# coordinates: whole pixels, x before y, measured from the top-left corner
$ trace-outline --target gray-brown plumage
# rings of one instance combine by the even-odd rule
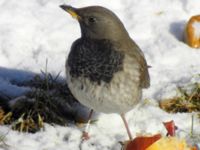
[[[74,42],[71,48],[66,65],[67,82],[70,89],[74,96],[83,104],[94,110],[107,113],[116,113],[123,114],[132,109],[140,101],[142,94],[142,88],[148,88],[150,84],[150,80],[146,61],[142,52],[135,42],[130,37],[123,24],[115,14],[106,8],[98,6],[93,6],[81,8],[76,8],[66,5],[60,5],[63,9],[70,13],[73,17],[77,19],[81,28],[81,37]]]

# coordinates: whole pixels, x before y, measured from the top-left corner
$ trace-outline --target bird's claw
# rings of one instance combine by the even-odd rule
[[[89,140],[90,138],[89,133],[85,131],[83,131],[82,136],[82,140]]]

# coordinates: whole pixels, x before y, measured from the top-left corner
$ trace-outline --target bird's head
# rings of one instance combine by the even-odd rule
[[[116,40],[120,40],[126,37],[127,37],[128,34],[124,26],[118,17],[111,11],[103,7],[99,6],[94,6],[79,8],[75,8],[68,5],[61,5],[60,7],[69,13],[73,18],[77,19],[80,25],[81,29],[82,37],[85,37],[95,39],[105,39]]]

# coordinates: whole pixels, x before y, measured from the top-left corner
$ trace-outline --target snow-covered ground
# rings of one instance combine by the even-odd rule
[[[27,80],[33,77],[34,73],[38,73],[45,68],[46,59],[48,59],[48,71],[56,74],[60,72],[64,78],[64,64],[72,42],[81,35],[78,23],[65,12],[59,8],[59,5],[65,3],[77,7],[81,7],[91,5],[99,5],[107,7],[116,13],[124,23],[131,37],[136,41],[143,51],[148,63],[152,68],[150,69],[151,83],[151,87],[144,91],[143,99],[151,99],[151,102],[143,102],[138,106],[126,115],[132,132],[134,137],[138,133],[150,133],[154,134],[160,132],[165,134],[166,132],[162,124],[163,121],[168,121],[173,119],[179,128],[178,133],[181,138],[189,135],[191,124],[191,114],[169,114],[159,109],[157,103],[160,99],[170,97],[176,94],[175,87],[199,80],[196,75],[200,73],[200,50],[190,48],[183,42],[183,36],[184,26],[186,22],[191,16],[199,14],[200,0],[109,0],[101,0],[97,1],[91,0],[70,0],[66,1],[60,0],[30,0],[22,0],[18,1],[14,0],[0,0],[0,92],[14,97],[22,94],[28,90],[28,88],[23,88],[12,84],[12,80],[19,81]],[[47,124],[44,131],[35,134],[19,133],[4,126],[0,126],[0,134],[6,134],[6,143],[8,147],[0,149],[17,150],[75,150],[79,149],[81,129],[73,125],[67,127],[55,126],[51,126]],[[128,139],[120,117],[116,114],[101,114],[98,119],[98,122],[91,126],[90,131],[92,138],[82,145],[83,150],[120,150],[118,142]],[[199,120],[195,119],[194,130],[195,134],[200,134],[200,127]]]

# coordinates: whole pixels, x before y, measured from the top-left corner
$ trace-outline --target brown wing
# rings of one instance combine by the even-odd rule
[[[141,59],[140,63],[141,61],[141,75],[140,73],[141,87],[144,88],[148,88],[150,85],[150,78],[148,70],[148,67],[146,61],[144,57],[139,58]]]
[[[141,82],[140,86],[143,88],[148,88],[150,85],[150,78],[148,70],[149,67],[148,66],[143,53],[141,50],[134,41],[131,41],[130,47],[129,47],[131,50],[130,49],[128,53],[137,59],[140,65],[140,82],[141,80],[140,84]]]

